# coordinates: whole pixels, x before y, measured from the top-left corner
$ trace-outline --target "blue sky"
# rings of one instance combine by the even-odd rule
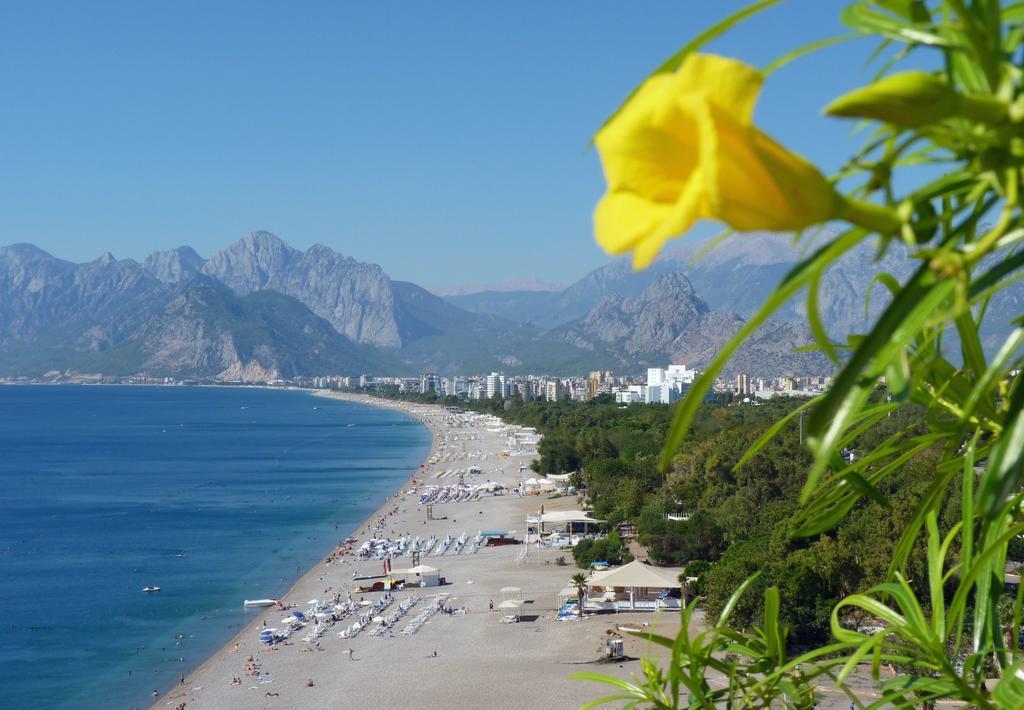
[[[32,242],[68,260],[89,261],[108,249],[121,259],[187,243],[206,256],[253,229],[268,229],[301,249],[318,241],[360,260],[379,263],[394,277],[433,287],[528,276],[567,284],[609,259],[593,244],[589,215],[603,187],[598,158],[586,145],[593,132],[635,84],[690,37],[744,3],[730,1],[598,2],[441,3],[7,2],[0,5],[0,161],[0,243]],[[865,62],[873,46],[864,40],[832,48],[791,65],[769,78],[757,109],[757,123],[785,144],[832,171],[856,144],[850,124],[822,118],[819,109],[832,97],[870,77]],[[791,0],[756,17],[708,49],[762,65],[798,44],[839,32],[839,0]]]

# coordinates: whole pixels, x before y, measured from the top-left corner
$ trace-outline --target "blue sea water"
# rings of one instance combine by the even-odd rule
[[[431,436],[424,426],[402,413],[316,397],[304,392],[234,388],[56,386],[0,386],[0,630],[0,684],[3,707],[131,708],[148,706],[152,689],[166,690],[223,644],[258,612],[242,609],[244,598],[277,597],[379,506],[415,470],[428,451]],[[146,585],[160,585],[159,593],[142,593]]]

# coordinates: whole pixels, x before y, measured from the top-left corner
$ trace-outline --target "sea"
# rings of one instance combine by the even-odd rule
[[[244,599],[276,598],[358,526],[409,478],[429,452],[430,434],[420,422],[399,412],[314,396],[309,392],[241,387],[47,386],[0,386],[0,568],[0,706],[14,708],[147,708],[153,689],[163,694],[223,645],[260,611],[243,609]],[[153,584],[160,592],[142,592]]]

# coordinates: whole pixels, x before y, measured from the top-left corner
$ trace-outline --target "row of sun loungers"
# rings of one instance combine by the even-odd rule
[[[381,637],[397,624],[408,612],[409,610],[417,604],[419,598],[414,596],[400,603],[396,612],[390,615],[385,616],[383,621],[369,633],[370,637]]]
[[[437,608],[436,604],[431,604],[411,620],[400,632],[402,636],[410,636],[415,634],[430,618],[436,612]]]

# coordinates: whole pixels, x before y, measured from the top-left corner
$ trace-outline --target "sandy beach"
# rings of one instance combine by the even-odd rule
[[[339,632],[349,627],[352,617],[337,622],[312,644],[302,641],[312,624],[271,649],[258,640],[263,627],[278,627],[291,610],[261,609],[235,637],[172,690],[154,700],[153,708],[330,708],[337,707],[384,708],[510,709],[531,707],[573,708],[610,692],[603,686],[567,679],[570,674],[584,671],[610,673],[625,678],[641,669],[637,658],[648,652],[647,643],[627,637],[625,649],[628,660],[612,664],[600,662],[607,634],[618,627],[657,623],[661,633],[675,635],[679,614],[624,613],[587,617],[583,621],[557,622],[558,594],[577,571],[568,552],[533,548],[521,559],[522,545],[482,546],[475,554],[425,555],[419,562],[439,569],[444,586],[393,591],[394,601],[382,614],[389,615],[415,597],[418,602],[388,631],[374,637],[366,630],[351,638],[339,638]],[[412,490],[416,477],[423,484],[445,485],[458,482],[457,469],[480,468],[466,483],[497,482],[511,490],[532,473],[520,471],[534,456],[508,455],[506,434],[493,427],[467,426],[468,419],[447,413],[442,407],[372,400],[366,397],[333,394],[353,401],[396,408],[420,419],[430,430],[434,440],[426,463],[378,511],[353,532],[353,552],[373,536],[476,536],[480,530],[509,530],[522,540],[527,513],[577,508],[575,497],[485,495],[476,500],[432,505],[432,521]],[[356,577],[383,575],[383,562],[350,554],[325,558],[297,582],[280,601],[305,612],[309,600],[332,598],[377,601],[386,593],[355,593]],[[520,623],[500,623],[501,613],[489,609],[508,597],[501,588],[521,587],[522,617]],[[439,602],[461,613],[433,613],[413,635],[401,632],[412,620]],[[833,690],[825,693],[821,707],[847,708],[850,700]],[[393,568],[412,567],[411,559],[394,559]]]

